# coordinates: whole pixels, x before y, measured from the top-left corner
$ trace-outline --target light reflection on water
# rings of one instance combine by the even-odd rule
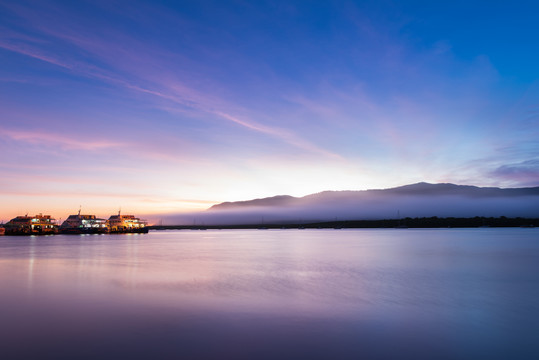
[[[369,230],[167,231],[145,234],[0,238],[0,337],[3,351],[11,358],[180,358],[407,358],[533,358],[539,356],[539,232],[535,229],[479,229],[409,230]]]

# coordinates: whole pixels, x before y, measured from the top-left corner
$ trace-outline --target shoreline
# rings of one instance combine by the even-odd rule
[[[350,220],[321,222],[271,223],[237,224],[187,225],[154,225],[148,226],[149,230],[195,230],[218,229],[257,229],[261,230],[272,229],[341,229],[368,228],[471,228],[492,227],[496,228],[507,227],[523,227],[530,228],[539,227],[539,218],[508,218],[503,216],[498,218],[490,217],[456,218],[452,217],[446,218],[431,217],[375,220]]]

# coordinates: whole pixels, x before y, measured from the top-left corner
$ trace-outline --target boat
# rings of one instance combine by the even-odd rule
[[[5,233],[5,228],[4,227],[0,227],[0,236],[4,235]]]
[[[80,209],[77,215],[71,215],[60,225],[59,232],[63,234],[99,234],[108,233],[107,220],[98,218],[94,215],[88,215],[84,214],[80,215]]]
[[[45,235],[56,234],[58,231],[58,226],[54,218],[49,215],[44,215],[40,213],[39,215],[31,216],[26,215],[22,216],[17,216],[4,225],[6,235]]]
[[[119,211],[117,215],[111,215],[107,222],[110,233],[148,233],[149,229],[147,225],[147,221],[139,219],[133,215],[122,215]]]

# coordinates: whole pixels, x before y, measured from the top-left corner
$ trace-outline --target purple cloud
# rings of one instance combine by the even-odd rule
[[[533,160],[528,160],[517,163],[508,164],[500,166],[492,172],[492,176],[500,178],[506,181],[510,181],[519,186],[539,186],[539,159],[531,159]]]

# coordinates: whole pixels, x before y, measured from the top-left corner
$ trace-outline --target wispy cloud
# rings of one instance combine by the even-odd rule
[[[296,147],[315,153],[336,159],[343,159],[340,155],[331,152],[317,146],[305,140],[286,130],[273,127],[269,127],[252,121],[248,121],[222,112],[214,112],[219,116],[230,121],[255,131],[270,135],[278,138]]]
[[[73,66],[54,57],[45,54],[39,50],[31,46],[24,44],[14,44],[1,40],[0,41],[0,48],[11,51],[31,57],[52,64],[71,70],[73,69]]]
[[[69,137],[56,133],[39,132],[23,130],[17,130],[1,129],[0,127],[0,136],[5,136],[17,141],[41,145],[51,145],[58,146],[64,149],[70,149],[85,150],[89,151],[123,147],[125,143],[102,140],[88,140],[86,139],[82,140]]]
[[[502,165],[495,169],[491,174],[494,177],[503,179],[504,181],[508,181],[515,185],[522,186],[539,186],[539,160],[535,159],[515,163]]]
[[[90,54],[101,63],[105,63],[117,70],[123,70],[113,72],[100,66],[96,62],[90,63],[83,58],[75,59],[71,57],[60,57],[58,51],[54,52],[39,47],[39,39],[32,40],[31,36],[12,34],[11,39],[0,41],[0,47],[21,54],[61,67],[81,76],[93,78],[145,95],[149,95],[172,103],[183,108],[190,108],[232,123],[255,132],[270,136],[305,151],[332,158],[341,158],[336,154],[322,148],[299,136],[290,130],[285,130],[241,117],[230,112],[230,109],[238,108],[238,104],[232,104],[210,92],[197,90],[187,83],[174,79],[167,79],[154,76],[147,70],[156,67],[163,69],[174,65],[152,57],[146,57],[141,49],[142,45],[133,39],[109,29],[108,33],[112,39],[121,38],[126,45],[118,47],[117,43],[81,32],[75,33],[70,29],[44,21],[35,12],[17,7],[11,7],[15,12],[42,33],[48,34],[52,38],[78,48],[84,52]],[[123,66],[134,59],[140,62],[140,58],[147,59],[146,69],[134,66]],[[163,49],[159,49],[165,59],[177,58],[177,54],[167,53]],[[157,107],[170,110],[170,105],[153,104]],[[121,77],[122,73],[128,75]]]

